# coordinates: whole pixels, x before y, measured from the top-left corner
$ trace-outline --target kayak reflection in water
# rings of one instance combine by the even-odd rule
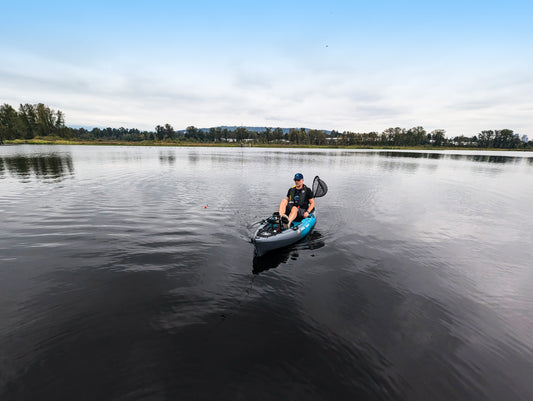
[[[255,255],[252,262],[252,273],[255,275],[259,274],[267,270],[274,269],[281,265],[286,264],[289,260],[293,261],[297,260],[300,255],[299,251],[306,250],[312,250],[322,248],[325,244],[324,237],[317,231],[313,231],[303,240],[291,246],[283,248],[275,252],[271,252],[263,256],[259,256]],[[312,254],[310,255],[313,257],[316,255]]]

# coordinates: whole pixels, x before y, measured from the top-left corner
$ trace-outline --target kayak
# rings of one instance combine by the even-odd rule
[[[255,251],[257,256],[261,256],[270,251],[291,245],[306,237],[312,230],[316,222],[315,212],[313,208],[312,214],[298,222],[292,222],[290,228],[282,230],[280,226],[279,217],[274,215],[261,222],[259,227],[252,236],[251,241],[255,246]],[[315,176],[312,188],[313,198],[323,197],[328,192],[328,188],[325,182],[320,179],[319,176]]]
[[[252,237],[252,242],[254,243],[257,256],[261,256],[270,251],[291,245],[306,237],[311,231],[315,225],[316,221],[315,213],[311,213],[308,217],[303,219],[299,222],[293,222],[290,228],[282,230],[281,231],[278,222],[275,218],[270,217],[262,222]]]

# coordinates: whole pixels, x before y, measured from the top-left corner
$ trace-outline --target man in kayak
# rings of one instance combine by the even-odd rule
[[[288,190],[286,198],[282,199],[279,208],[279,215],[281,216],[281,220],[285,229],[289,228],[293,221],[299,221],[309,216],[309,214],[314,210],[315,204],[313,191],[304,184],[304,176],[300,173],[296,173],[294,177],[295,185]]]

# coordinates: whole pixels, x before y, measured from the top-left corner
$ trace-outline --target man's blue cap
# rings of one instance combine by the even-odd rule
[[[294,180],[300,180],[304,178],[302,174],[300,173],[296,173],[294,177]]]

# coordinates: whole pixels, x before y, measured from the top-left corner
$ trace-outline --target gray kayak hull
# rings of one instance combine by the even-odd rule
[[[316,217],[314,213],[300,222],[295,223],[293,227],[279,232],[276,230],[269,230],[269,224],[273,224],[268,220],[256,230],[252,238],[257,256],[261,256],[271,251],[291,245],[306,237],[311,231],[316,223]]]

